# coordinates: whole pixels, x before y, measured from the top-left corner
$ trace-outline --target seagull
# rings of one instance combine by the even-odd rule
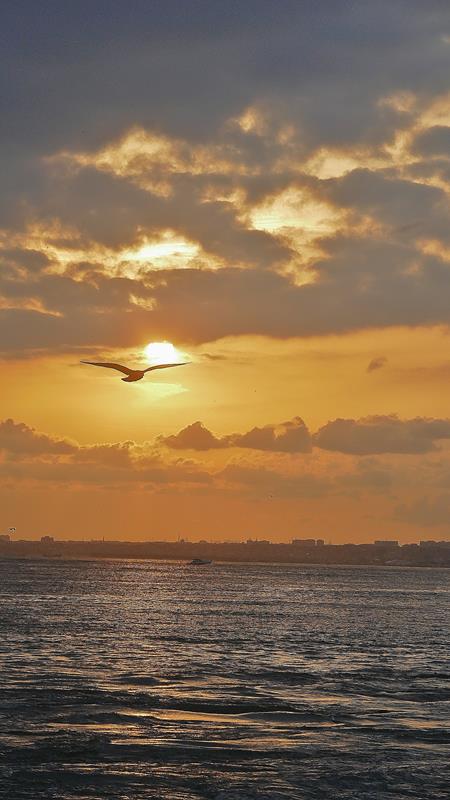
[[[121,379],[123,382],[133,382],[141,380],[147,372],[159,369],[180,366],[190,362],[184,362],[164,364],[159,364],[151,366],[143,370],[134,370],[120,364],[109,362],[98,362],[82,361],[79,363],[114,369],[123,373],[127,376]]]

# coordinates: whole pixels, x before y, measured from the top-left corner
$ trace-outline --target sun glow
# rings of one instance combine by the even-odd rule
[[[150,261],[155,262],[164,261],[168,258],[178,260],[178,267],[182,261],[184,266],[191,259],[199,254],[199,247],[195,244],[181,237],[172,235],[168,233],[157,240],[152,241],[148,241],[141,245],[139,249],[135,250],[126,251],[124,255],[129,261]]]
[[[144,351],[149,363],[163,363],[167,364],[172,363],[176,363],[183,360],[182,354],[176,349],[172,343],[165,341],[163,342],[151,342],[145,347]]]

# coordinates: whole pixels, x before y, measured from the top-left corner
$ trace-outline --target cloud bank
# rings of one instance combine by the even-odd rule
[[[136,4],[131,16],[118,4],[99,4],[96,14],[83,1],[74,8],[42,15],[26,1],[27,33],[16,8],[2,10],[7,112],[0,137],[3,191],[0,203],[0,346],[3,354],[27,355],[30,351],[95,347],[121,348],[141,345],[148,334],[198,344],[229,336],[261,334],[277,338],[314,336],[390,326],[448,324],[450,172],[448,98],[450,11],[441,3],[374,3],[313,5],[285,2],[282,11],[266,1],[224,8],[220,4],[200,2],[188,13],[180,0],[161,5]]]

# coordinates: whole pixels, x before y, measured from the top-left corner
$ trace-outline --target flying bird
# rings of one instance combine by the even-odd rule
[[[147,372],[155,370],[184,365],[190,362],[185,362],[162,364],[153,365],[143,370],[134,370],[120,364],[109,362],[97,362],[81,361],[80,363],[86,364],[118,370],[127,376],[121,379],[123,382],[133,382],[141,380]]]

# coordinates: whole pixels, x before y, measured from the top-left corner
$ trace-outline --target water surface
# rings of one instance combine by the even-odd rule
[[[0,796],[12,800],[50,798],[57,800],[137,800],[153,798],[172,800],[273,800],[311,798],[374,800],[413,798],[432,800],[448,798],[450,738],[450,573],[446,570],[231,564],[194,567],[176,563],[133,561],[41,561],[0,561]]]

